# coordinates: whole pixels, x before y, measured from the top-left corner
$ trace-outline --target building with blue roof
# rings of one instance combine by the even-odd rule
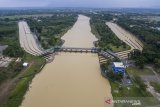
[[[125,67],[123,63],[121,62],[113,62],[112,67],[113,72],[116,73],[125,73]]]

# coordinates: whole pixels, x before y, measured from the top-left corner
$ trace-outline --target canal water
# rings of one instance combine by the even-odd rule
[[[107,80],[101,76],[100,66],[99,63],[98,56],[97,54],[85,53],[58,53],[55,57],[54,61],[50,63],[45,66],[41,73],[37,74],[30,85],[29,91],[27,91],[27,92],[22,103],[21,107],[105,107],[104,105],[105,101],[105,97],[112,97],[111,92],[111,88],[108,80]],[[91,30],[89,22],[90,19],[88,17],[81,15],[80,14],[77,21],[74,25],[62,38],[65,42],[63,46],[64,47],[80,47],[87,48],[94,47],[93,42],[97,40],[93,34],[92,35]]]

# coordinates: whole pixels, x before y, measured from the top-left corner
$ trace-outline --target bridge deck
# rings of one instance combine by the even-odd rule
[[[103,51],[99,48],[93,48],[95,47],[91,48],[82,48],[68,47],[55,47],[53,48],[48,50],[41,55],[44,56],[48,54],[50,54],[56,52],[77,52],[84,53],[82,52],[89,53],[97,53],[102,56],[106,58],[106,59],[110,58],[114,58],[112,57],[117,58],[121,60],[123,59],[120,57],[120,56],[113,52],[109,50],[105,51]]]

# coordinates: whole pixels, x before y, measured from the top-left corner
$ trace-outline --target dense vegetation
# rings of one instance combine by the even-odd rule
[[[156,26],[152,26],[156,22],[152,22],[145,20],[137,20],[130,17],[132,16],[127,15],[122,16],[124,15],[118,17],[118,21],[117,23],[124,28],[129,31],[136,35],[142,42],[143,40],[144,45],[144,49],[142,53],[138,52],[135,53],[137,54],[133,54],[133,58],[137,60],[139,62],[137,62],[138,64],[137,65],[141,63],[141,62],[146,63],[153,64],[157,66],[155,67],[160,67],[160,30],[159,32],[158,30],[151,28]]]
[[[34,18],[34,19],[32,18],[28,18],[27,21],[29,25],[30,26],[32,31],[36,33],[38,36],[38,38],[44,48],[49,48],[49,47],[62,44],[61,37],[64,33],[68,31],[69,28],[73,26],[73,25],[77,19],[77,15],[72,13],[61,13],[59,14],[53,14],[53,16],[49,17],[44,17]]]
[[[18,33],[17,33],[18,31],[16,22],[14,22],[9,20],[8,19],[6,23],[6,21],[1,21],[0,19],[0,45],[8,45],[8,48],[3,52],[4,56],[15,57],[23,57],[24,52],[23,51],[20,47],[18,39]],[[1,67],[0,70],[1,71],[0,74],[0,85],[4,80],[15,77],[22,69],[22,64],[21,62],[17,63],[15,63],[14,61],[6,68]]]
[[[5,21],[0,21],[0,45],[8,45],[8,48],[2,53],[6,56],[15,57],[19,57],[23,56],[23,50],[20,48],[18,38],[18,30],[16,22],[13,22],[8,20],[7,22]]]
[[[105,21],[109,21],[112,20],[113,17],[109,15],[108,14],[103,16],[99,15],[92,15],[94,14],[90,15],[91,19],[90,22],[92,30],[92,31],[97,37],[98,39],[99,37],[98,46],[99,47],[105,50],[108,49],[109,49],[115,52],[117,51],[121,51],[129,49],[129,46],[127,45],[118,38],[105,23],[107,22]]]

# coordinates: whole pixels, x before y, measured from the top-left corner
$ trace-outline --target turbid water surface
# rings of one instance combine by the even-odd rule
[[[109,82],[104,78],[101,75],[99,62],[97,54],[85,53],[59,53],[55,57],[54,61],[50,63],[45,66],[41,73],[37,74],[30,85],[29,91],[26,93],[24,101],[22,103],[21,107],[104,107],[104,103],[105,97],[111,97],[111,90]],[[64,47],[84,47],[82,48],[94,47],[93,42],[97,40],[93,34],[92,35],[91,30],[89,22],[90,19],[88,17],[81,15],[79,15],[78,19],[74,26],[61,38],[65,40]]]

